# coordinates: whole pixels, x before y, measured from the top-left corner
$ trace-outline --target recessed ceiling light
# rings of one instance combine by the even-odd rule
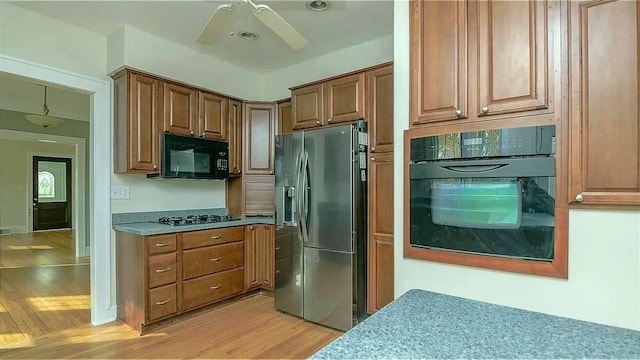
[[[313,0],[306,3],[306,7],[309,9],[313,11],[323,11],[327,10],[330,6],[331,5],[327,2],[322,0]]]
[[[241,38],[245,40],[254,40],[258,38],[259,37],[258,33],[253,32],[249,31],[243,31],[238,34],[238,36]]]

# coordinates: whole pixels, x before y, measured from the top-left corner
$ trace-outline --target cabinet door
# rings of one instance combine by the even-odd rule
[[[327,124],[350,122],[364,118],[365,88],[365,73],[360,73],[328,81],[324,85],[326,109],[325,110]]]
[[[386,152],[393,151],[393,65],[389,65],[382,68],[367,72],[367,98],[366,113],[365,117],[369,123],[369,148],[370,152]]]
[[[256,215],[273,216],[274,214],[275,202],[275,180],[273,175],[245,175],[244,177],[243,191],[245,199],[245,215]]]
[[[163,110],[164,128],[171,133],[186,135],[195,135],[197,123],[197,106],[198,92],[194,89],[166,82],[163,85]]]
[[[225,141],[227,140],[228,108],[228,99],[218,95],[203,92],[199,92],[199,109],[198,136]]]
[[[551,56],[549,44],[553,44],[552,38],[559,35],[559,28],[554,32],[549,32],[548,6],[547,1],[494,1],[477,1],[478,23],[478,60],[477,64],[478,82],[477,106],[475,110],[479,116],[503,113],[510,113],[530,110],[545,109],[549,108],[549,97],[548,90],[553,84],[550,80],[554,72],[548,60]]]
[[[274,275],[275,271],[274,260],[275,243],[274,234],[275,230],[273,225],[260,225],[260,253],[260,262],[261,284],[262,288],[271,291],[274,289]]]
[[[324,125],[323,87],[322,84],[315,84],[292,90],[292,105],[293,129],[296,130],[316,127]]]
[[[375,154],[370,158],[369,187],[369,219],[368,260],[369,268],[368,307],[369,313],[375,312],[394,299],[394,272],[393,243],[393,230],[394,224],[393,207],[388,204],[393,204],[393,180],[394,176],[393,167],[393,153],[386,153],[382,154]]]
[[[115,98],[115,132],[116,142],[124,145],[114,148],[114,171],[119,172],[157,172],[159,167],[159,136],[160,130],[158,112],[159,80],[135,73],[129,73],[119,78],[114,81]]]
[[[238,175],[242,173],[242,117],[242,102],[234,100],[229,100],[229,129],[228,133],[229,147],[229,171],[231,175]]]
[[[638,87],[640,80],[638,51],[640,8],[637,1],[571,1],[570,6],[570,100],[569,159],[570,163],[569,180],[569,201],[587,204],[640,204],[640,146],[639,131],[640,121],[638,107],[639,96]]]
[[[245,139],[244,150],[245,148],[244,171],[245,174],[273,174],[274,150],[275,103],[246,103],[244,107],[244,115],[245,119],[244,124]]]
[[[280,103],[278,105],[278,134],[283,134],[290,133],[293,131],[292,108],[291,103],[289,100],[288,102]]]
[[[462,118],[467,117],[467,1],[411,1],[410,28],[410,66],[411,70],[410,85],[410,120],[412,126],[429,122]]]
[[[257,225],[246,226],[245,241],[245,253],[244,278],[245,290],[249,290],[260,286],[261,281],[259,261],[259,251],[260,253],[258,236],[259,230]]]

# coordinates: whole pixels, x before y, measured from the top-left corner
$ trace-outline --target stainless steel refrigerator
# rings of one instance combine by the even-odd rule
[[[275,305],[278,310],[298,316],[310,321],[341,330],[347,330],[366,316],[366,272],[367,148],[366,124],[361,120],[357,125],[349,125],[297,132],[276,136],[275,169],[276,203],[275,286]]]

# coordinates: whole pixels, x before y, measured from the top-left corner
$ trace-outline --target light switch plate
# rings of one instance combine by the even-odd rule
[[[129,193],[129,187],[127,186],[112,186],[111,189],[111,199],[113,200],[128,199],[130,198]]]

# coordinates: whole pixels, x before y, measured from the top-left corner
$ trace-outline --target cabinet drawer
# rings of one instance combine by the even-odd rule
[[[149,257],[148,270],[148,287],[151,288],[175,282],[177,278],[177,263],[176,252],[151,256]]]
[[[153,289],[148,291],[148,321],[152,321],[176,313],[177,311],[177,289],[176,284],[169,285]]]
[[[188,249],[198,247],[220,244],[244,240],[244,227],[230,227],[228,228],[222,228],[207,230],[188,232],[182,234],[182,245],[183,249]]]
[[[187,279],[237,267],[242,266],[244,262],[244,246],[243,242],[235,242],[237,243],[226,244],[183,251],[183,279]]]
[[[183,284],[183,306],[184,310],[206,304],[235,294],[241,293],[244,289],[244,284],[243,277],[244,269],[243,267],[226,271],[186,281]]]
[[[148,237],[148,254],[153,254],[169,252],[175,251],[177,247],[177,234],[172,234],[155,235]]]

